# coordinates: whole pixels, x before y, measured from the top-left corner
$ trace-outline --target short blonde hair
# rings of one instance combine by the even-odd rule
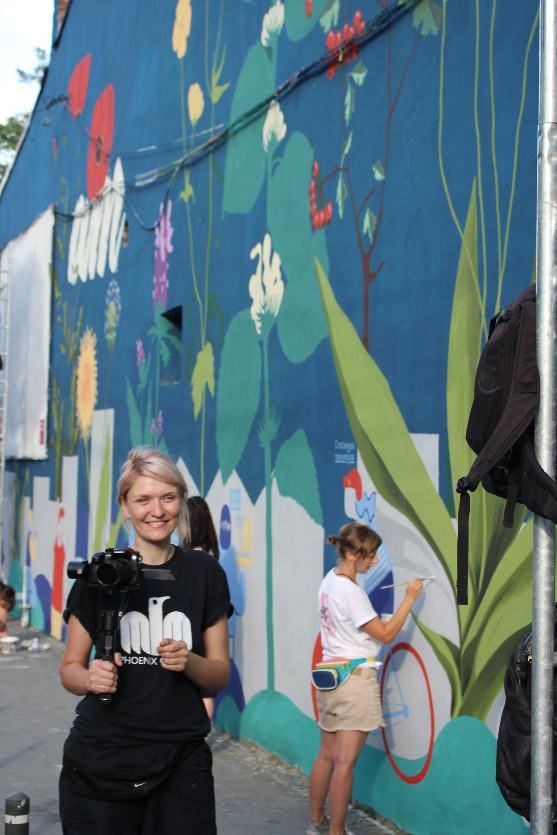
[[[181,538],[189,538],[189,517],[187,507],[188,492],[184,478],[170,457],[156,449],[145,447],[137,447],[130,451],[126,460],[121,468],[117,488],[117,501],[120,506],[126,501],[127,495],[136,479],[142,476],[173,485],[178,491],[181,500],[181,504],[178,528]],[[127,520],[123,520],[126,527]]]

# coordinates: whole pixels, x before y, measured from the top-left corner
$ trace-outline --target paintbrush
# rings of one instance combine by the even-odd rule
[[[383,586],[379,587],[381,589],[386,589],[404,585],[408,585],[410,581],[401,582]],[[433,581],[437,578],[434,576],[427,577],[423,577],[419,578],[422,582],[429,581]]]

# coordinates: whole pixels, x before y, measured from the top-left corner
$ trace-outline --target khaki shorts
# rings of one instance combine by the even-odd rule
[[[363,668],[359,667],[358,674],[351,674],[341,686],[329,691],[316,691],[317,704],[319,715],[318,725],[324,730],[331,732],[343,730],[357,730],[367,732],[384,725],[376,668]]]

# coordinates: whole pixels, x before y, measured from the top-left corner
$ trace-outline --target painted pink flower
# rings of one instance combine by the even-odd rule
[[[169,200],[165,217],[163,204],[160,205],[159,221],[155,233],[155,251],[153,289],[153,308],[155,311],[160,300],[163,308],[166,309],[168,289],[169,285],[168,278],[168,254],[173,251],[172,241],[173,229],[170,220],[171,216],[172,204]]]
[[[136,358],[138,370],[140,368],[141,364],[146,361],[146,359],[141,339],[136,339]]]
[[[164,214],[164,206],[161,202],[159,213],[159,222],[155,231],[155,247],[159,249],[163,261],[167,261],[167,255],[173,251],[173,247],[171,243],[172,236],[174,231],[171,222],[172,201],[168,200],[166,218]]]
[[[157,421],[157,427],[159,435],[159,437],[162,433],[163,429],[163,423],[162,410],[159,410]]]

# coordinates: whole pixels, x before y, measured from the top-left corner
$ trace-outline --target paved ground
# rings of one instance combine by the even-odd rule
[[[50,647],[37,652],[22,649],[10,655],[0,654],[0,720],[1,726],[0,789],[3,807],[7,796],[14,792],[22,792],[30,797],[30,835],[60,835],[57,801],[57,785],[61,764],[63,743],[73,719],[76,697],[66,692],[60,684],[57,672],[64,646],[32,629],[22,629],[18,622],[11,620],[10,633],[19,636],[23,643],[37,637],[41,645]],[[234,738],[215,728],[208,739],[213,749],[219,835],[304,835],[308,820],[308,778],[299,770],[253,744]],[[355,805],[349,812],[347,823],[354,835],[406,835],[392,823],[376,816],[367,808]]]

